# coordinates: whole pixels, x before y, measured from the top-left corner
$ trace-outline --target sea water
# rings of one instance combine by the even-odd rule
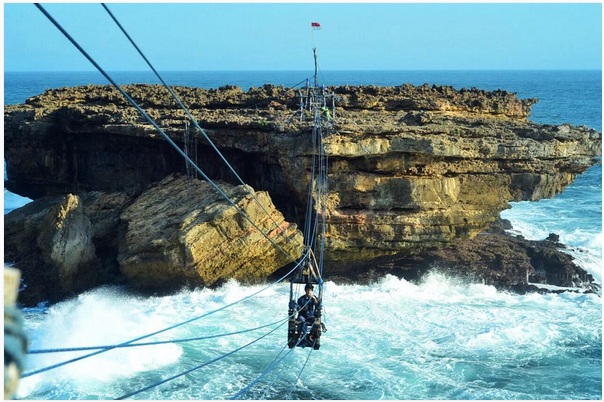
[[[388,276],[371,285],[339,285],[329,281],[329,273],[325,271],[324,322],[327,327],[320,350],[286,347],[288,283],[246,286],[231,282],[217,289],[184,290],[168,297],[142,297],[119,287],[103,287],[49,307],[45,305],[25,310],[25,325],[31,341],[30,350],[116,345],[178,325],[174,328],[137,341],[149,343],[206,337],[193,341],[114,349],[22,379],[17,397],[29,399],[109,399],[124,396],[135,399],[441,399],[602,399],[602,308],[600,295],[574,293],[513,295],[484,285],[465,283],[441,274],[431,274],[420,284]],[[406,82],[516,92],[522,98],[539,98],[530,119],[538,123],[584,125],[601,130],[601,71],[454,71],[414,72],[410,71],[346,72],[325,71],[320,74],[326,85],[399,85]],[[556,232],[578,264],[602,282],[602,172],[600,163],[591,168],[554,199],[512,204],[501,216],[511,220],[515,231],[534,240]],[[246,88],[267,83],[295,86],[311,74],[304,72],[173,72],[162,75],[169,84],[211,87],[232,84]],[[17,104],[47,88],[106,82],[98,73],[5,73],[5,104]],[[26,373],[95,352],[83,351],[28,355]],[[156,82],[149,74],[148,73],[112,73],[119,83]],[[5,191],[5,213],[29,201]]]

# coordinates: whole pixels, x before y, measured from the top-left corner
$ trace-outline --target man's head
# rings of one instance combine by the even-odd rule
[[[307,283],[305,287],[305,292],[309,293],[309,291],[313,291],[314,289],[313,285],[311,283]]]

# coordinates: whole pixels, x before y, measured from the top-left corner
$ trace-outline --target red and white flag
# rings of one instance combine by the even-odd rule
[[[319,22],[311,22],[311,27],[314,29],[321,29],[321,26]]]

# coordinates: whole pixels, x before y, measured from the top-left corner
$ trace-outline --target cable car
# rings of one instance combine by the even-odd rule
[[[296,274],[290,278],[290,289],[288,333],[288,348],[298,347],[311,347],[315,350],[319,350],[321,343],[321,334],[327,330],[321,320],[322,316],[322,298],[323,282],[311,249],[305,255],[305,260],[300,264],[300,268]],[[299,294],[300,285],[304,285],[304,294]],[[310,297],[306,290],[311,290],[312,297]],[[312,294],[317,287],[317,295]]]
[[[297,346],[306,347],[311,347],[316,350],[320,349],[322,332],[326,332],[326,328],[322,321],[323,271],[323,253],[325,249],[325,217],[327,213],[327,173],[328,169],[327,156],[322,143],[323,136],[328,133],[332,125],[332,119],[335,115],[335,96],[331,93],[327,93],[325,87],[318,87],[318,73],[316,48],[312,48],[315,64],[314,85],[310,86],[308,79],[305,91],[300,91],[300,115],[301,121],[307,116],[312,116],[312,142],[314,156],[310,170],[309,194],[304,234],[305,253],[298,263],[298,268],[290,279],[290,296],[288,310],[289,315],[288,332],[288,345],[290,349]],[[307,288],[313,291],[317,288],[317,294],[310,298],[311,293],[306,293]],[[333,112],[333,116],[329,113],[328,100],[330,100]],[[317,250],[319,258],[318,264],[313,250]],[[300,290],[302,284],[304,288],[304,293]]]

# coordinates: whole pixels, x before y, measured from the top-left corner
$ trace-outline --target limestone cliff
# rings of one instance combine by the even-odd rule
[[[369,264],[372,260],[447,245],[456,240],[472,238],[496,219],[510,201],[535,200],[556,195],[592,164],[601,152],[601,133],[585,127],[538,125],[527,120],[534,99],[523,100],[506,91],[456,90],[450,87],[404,85],[396,87],[329,87],[338,99],[328,134],[323,139],[329,158],[329,204],[327,214],[326,267]],[[183,158],[110,86],[87,86],[49,90],[18,105],[5,107],[5,155],[7,174],[6,189],[31,198],[95,192],[110,194],[118,192],[134,199],[172,173],[187,171]],[[298,108],[298,93],[293,89],[268,85],[247,91],[231,86],[211,90],[181,87],[174,88],[209,137],[243,179],[257,191],[265,191],[286,220],[303,227],[312,156],[309,123]],[[211,179],[239,184],[202,135],[195,131],[163,86],[131,85],[124,88],[190,156]],[[152,230],[152,208],[131,206],[117,221],[141,226],[140,231]],[[119,255],[121,269],[147,251],[135,248]],[[180,215],[191,213],[178,208],[177,198],[165,198]],[[174,266],[182,262],[175,253]]]
[[[213,286],[232,278],[248,283],[262,281],[279,268],[299,258],[303,250],[301,233],[294,224],[286,222],[274,206],[265,192],[256,192],[249,187],[220,183],[220,190],[230,197],[232,204],[206,182],[177,175],[170,175],[138,196],[130,197],[122,193],[87,192],[81,196],[72,195],[43,197],[5,215],[5,259],[16,263],[23,275],[26,286],[20,293],[20,302],[30,305],[43,301],[55,302],[102,284],[127,282],[131,287],[145,290],[166,291],[188,286]]]
[[[241,186],[234,187],[222,185],[222,190],[234,204],[229,203],[205,181],[169,176],[145,192],[123,211],[121,218],[126,226],[119,249],[118,260],[122,271],[131,283],[144,288],[157,288],[178,287],[184,284],[196,286],[210,286],[233,277],[245,283],[262,280],[279,268],[299,258],[302,253],[302,236],[296,226],[284,221],[265,192],[254,193],[252,188]],[[261,232],[267,233],[268,238],[264,237]]]

